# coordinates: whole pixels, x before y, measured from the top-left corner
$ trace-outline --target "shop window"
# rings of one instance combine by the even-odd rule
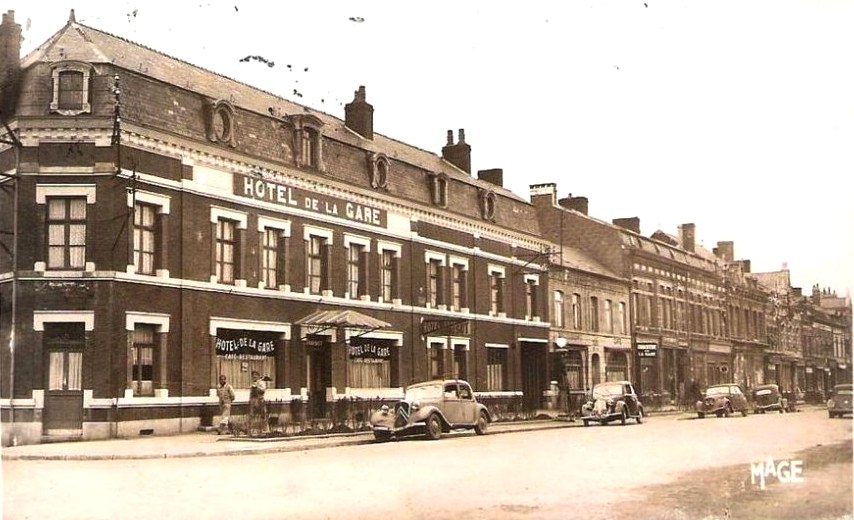
[[[359,339],[351,338],[349,347],[348,378],[348,386],[355,388],[387,388],[392,386],[392,374],[395,370],[397,365],[397,348],[385,340],[373,340],[369,338]]]
[[[154,362],[155,356],[156,326],[148,324],[136,324],[133,331],[133,344],[131,350],[132,377],[131,386],[135,396],[154,396]]]
[[[66,62],[54,66],[52,72],[53,94],[50,106],[51,112],[67,115],[77,115],[91,112],[91,105],[89,97],[91,73],[91,66],[84,63],[70,63]]]
[[[47,265],[48,269],[84,269],[86,257],[87,211],[87,197],[50,197],[46,199],[47,209],[48,258]]]
[[[606,376],[606,381],[620,381],[628,379],[627,360],[625,353],[619,352],[608,352],[606,355],[606,364],[605,368]]]
[[[252,381],[251,372],[256,371],[264,377],[268,377],[267,388],[277,388],[276,372],[276,355],[282,335],[281,332],[217,328],[215,339],[216,363],[217,375],[221,374],[226,376],[228,381],[236,388],[246,389],[250,388]]]
[[[505,381],[507,380],[507,354],[508,348],[487,348],[487,380],[486,391],[500,391],[504,390]]]

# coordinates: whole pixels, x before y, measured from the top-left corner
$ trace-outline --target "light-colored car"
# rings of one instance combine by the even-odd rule
[[[827,407],[829,418],[841,417],[845,414],[852,414],[852,393],[854,393],[852,389],[852,384],[842,384],[834,386],[830,399],[827,402]]]
[[[473,429],[479,435],[485,434],[492,417],[486,406],[477,401],[469,383],[462,379],[428,381],[412,385],[406,388],[404,398],[391,409],[386,405],[371,415],[370,422],[376,440],[385,441],[395,437],[422,434],[432,440],[439,439],[443,433],[461,429]]]
[[[584,426],[588,426],[590,422],[598,422],[604,425],[611,421],[618,420],[625,426],[627,419],[635,419],[638,424],[642,423],[644,412],[643,407],[632,384],[628,381],[614,381],[595,385],[590,398],[581,408],[581,415]]]
[[[696,410],[698,418],[703,418],[709,414],[714,414],[719,417],[728,417],[735,412],[739,412],[745,417],[750,406],[746,397],[740,386],[735,384],[719,384],[709,386],[704,393],[702,399],[696,402]]]

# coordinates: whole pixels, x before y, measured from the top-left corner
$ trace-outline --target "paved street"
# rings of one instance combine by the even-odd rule
[[[206,516],[244,519],[479,518],[540,519],[591,518],[595,519],[662,518],[838,518],[852,515],[851,464],[852,421],[830,420],[822,410],[795,413],[697,420],[688,415],[651,417],[641,425],[582,426],[477,437],[470,433],[449,435],[437,442],[418,440],[255,455],[137,460],[55,461],[3,460],[4,519],[182,519]],[[772,471],[782,461],[802,471],[794,483],[768,473],[765,490],[751,480],[751,464],[770,460]]]

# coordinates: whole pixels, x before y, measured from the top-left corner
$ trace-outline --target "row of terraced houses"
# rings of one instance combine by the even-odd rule
[[[394,399],[412,382],[441,377],[464,377],[497,411],[508,402],[530,411],[553,405],[556,390],[564,406],[599,381],[632,379],[648,407],[685,405],[706,385],[734,381],[747,387],[770,381],[820,400],[832,384],[851,381],[851,300],[818,285],[806,294],[791,286],[788,270],[752,274],[749,261],[736,259],[733,242],[719,242],[712,252],[699,245],[694,224],[681,224],[677,236],[660,231],[643,237],[638,217],[605,222],[589,215],[586,197],[559,197],[556,184],[533,185],[526,199],[505,188],[500,168],[471,172],[471,150],[463,130],[449,131],[438,155],[373,132],[373,110],[360,86],[340,119],[77,22],[72,14],[67,24],[29,55],[21,57],[21,29],[10,10],[0,24],[0,397],[3,445],[73,438],[94,439],[192,430],[209,422],[216,409],[215,384],[224,373],[237,389],[237,414],[245,403],[253,369],[269,376],[268,402],[303,404],[306,417],[331,417],[339,403]]]

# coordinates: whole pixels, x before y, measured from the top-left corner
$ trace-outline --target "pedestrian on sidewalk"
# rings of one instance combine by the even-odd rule
[[[235,393],[231,384],[227,382],[227,377],[224,375],[219,375],[219,386],[217,389],[220,407],[220,420],[217,434],[220,435],[227,431],[233,434],[233,427],[230,420],[231,410],[231,406],[235,398]]]
[[[266,421],[266,410],[264,400],[266,385],[265,379],[261,377],[260,373],[256,371],[252,371],[253,382],[250,389],[249,412],[249,436],[263,433]]]

